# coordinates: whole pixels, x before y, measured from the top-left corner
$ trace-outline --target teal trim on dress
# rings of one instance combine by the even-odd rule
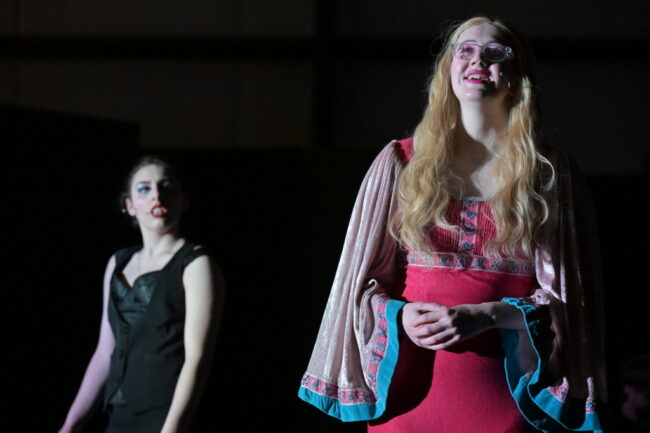
[[[601,423],[596,413],[585,413],[585,401],[571,407],[565,402],[560,401],[546,388],[541,388],[540,377],[546,366],[548,355],[544,342],[541,335],[543,316],[539,309],[516,298],[503,298],[502,301],[514,306],[522,313],[526,326],[527,333],[534,351],[537,357],[537,366],[532,375],[528,377],[520,368],[517,355],[519,344],[519,331],[500,328],[502,343],[505,354],[505,367],[508,386],[513,397],[522,414],[526,420],[541,431],[549,433],[556,433],[570,431],[587,431],[597,433],[602,433]]]
[[[388,392],[399,354],[399,327],[397,321],[398,313],[406,303],[395,300],[389,300],[385,312],[385,316],[388,326],[388,341],[383,360],[381,360],[377,374],[377,382],[376,403],[345,404],[337,398],[324,396],[304,386],[299,387],[298,397],[329,415],[345,422],[362,421],[372,420],[380,417],[385,411]]]

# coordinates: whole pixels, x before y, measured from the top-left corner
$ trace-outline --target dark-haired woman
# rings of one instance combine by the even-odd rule
[[[192,415],[200,396],[209,368],[213,346],[223,303],[224,285],[222,275],[203,248],[186,241],[180,234],[180,217],[185,203],[182,189],[171,167],[165,162],[156,158],[147,157],[138,162],[129,174],[122,200],[123,209],[136,222],[142,237],[142,245],[121,250],[110,258],[104,275],[103,308],[98,345],[90,361],[80,387],[60,432],[79,432],[97,404],[101,401],[109,416],[108,432],[189,432]]]
[[[341,259],[313,353],[298,395],[328,414],[346,421],[370,420],[368,431],[387,433],[520,433],[534,431],[601,431],[601,409],[606,397],[597,245],[586,190],[571,161],[558,152],[544,149],[538,143],[531,60],[521,38],[504,22],[476,16],[453,28],[439,55],[429,89],[429,103],[412,139],[391,142],[377,157],[363,183],[355,205]]]

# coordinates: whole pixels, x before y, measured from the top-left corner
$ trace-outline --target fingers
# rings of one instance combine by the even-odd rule
[[[452,316],[456,311],[443,305],[431,302],[416,302],[407,304],[404,308],[403,323],[404,329],[412,342],[418,346],[428,349],[435,350],[446,347],[454,343],[459,340],[458,332]]]
[[[420,327],[426,324],[432,323],[437,321],[441,318],[439,313],[424,313],[419,315],[411,322],[411,326],[415,328]]]
[[[415,327],[430,323],[441,321],[448,325],[453,321],[456,314],[455,310],[444,306],[438,305],[435,311],[421,313],[411,321],[413,327]]]
[[[439,350],[444,349],[454,344],[460,340],[460,334],[458,334],[456,329],[446,329],[440,332],[439,332],[434,335],[419,339],[416,344],[424,348],[432,350]]]
[[[411,303],[418,312],[422,313],[439,311],[448,309],[443,305],[437,303],[431,302],[415,302]]]
[[[432,350],[443,350],[457,343],[461,338],[459,334],[454,334],[452,337],[442,342],[429,346],[428,348]]]
[[[431,323],[441,319],[441,318],[445,316],[450,309],[441,304],[433,303],[417,302],[415,303],[410,303],[405,306],[405,311],[404,315],[407,320],[409,325],[413,327],[419,326],[426,323]]]
[[[430,337],[446,329],[447,329],[447,325],[439,322],[427,324],[421,326],[415,327],[411,330],[411,336],[419,339],[426,338]]]
[[[448,347],[456,342],[460,339],[460,335],[459,330],[453,315],[455,311],[446,307],[437,304],[430,310],[435,310],[418,315],[411,321],[409,329],[407,333],[413,342],[417,345],[424,348],[432,350],[439,350]]]

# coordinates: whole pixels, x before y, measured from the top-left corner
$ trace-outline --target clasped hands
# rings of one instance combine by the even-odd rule
[[[404,305],[402,312],[402,325],[405,332],[415,345],[432,350],[446,349],[452,345],[477,335],[493,327],[494,322],[482,304],[471,304],[459,305],[452,308],[436,303],[422,302],[415,302]]]

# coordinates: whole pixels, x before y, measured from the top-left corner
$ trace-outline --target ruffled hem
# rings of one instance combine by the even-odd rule
[[[546,368],[548,357],[545,341],[542,335],[544,331],[542,324],[544,317],[539,309],[521,299],[513,298],[505,298],[501,301],[514,306],[521,312],[525,321],[527,333],[534,351],[537,358],[536,369],[532,372],[522,372],[518,359],[519,339],[519,331],[504,329],[500,330],[501,337],[505,355],[505,369],[509,389],[524,418],[539,430],[550,433],[568,431],[587,431],[597,433],[602,433],[601,422],[595,410],[595,403],[589,399],[567,399],[568,389],[565,385],[550,387],[544,387],[540,382],[540,378]]]
[[[388,300],[384,314],[385,322],[383,329],[380,322],[380,336],[377,342],[377,353],[370,363],[377,366],[376,373],[370,371],[367,376],[370,382],[376,382],[376,390],[372,392],[368,390],[350,389],[341,389],[336,384],[332,384],[307,374],[303,376],[302,383],[298,393],[298,397],[329,415],[345,422],[374,420],[384,414],[388,392],[399,354],[398,314],[405,303],[400,301]]]

